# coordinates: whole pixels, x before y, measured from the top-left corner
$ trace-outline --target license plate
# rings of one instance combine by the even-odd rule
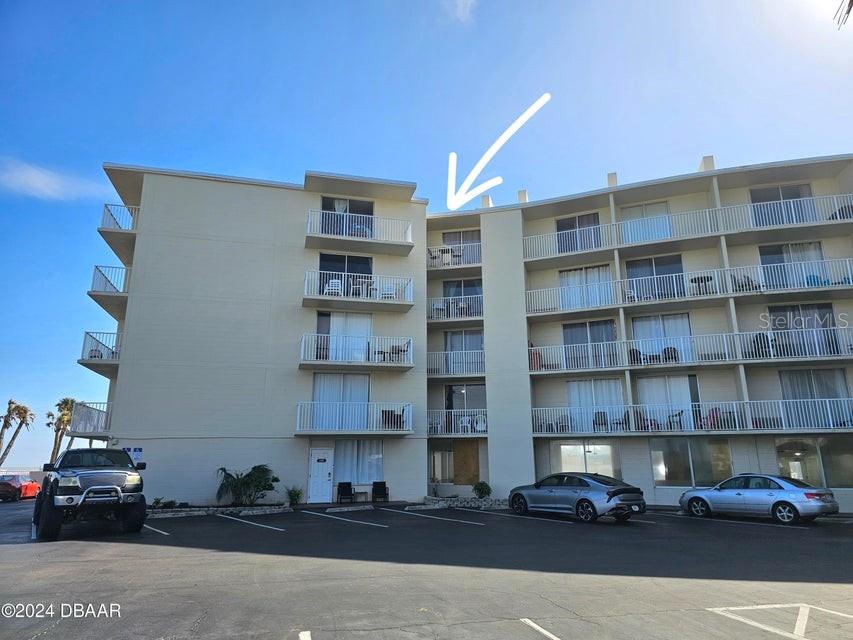
[[[639,511],[639,507],[635,505],[634,505],[631,507],[632,511],[638,512]]]

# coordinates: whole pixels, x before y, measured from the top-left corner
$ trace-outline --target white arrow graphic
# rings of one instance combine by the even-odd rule
[[[508,140],[551,99],[551,94],[546,92],[524,111],[497,139],[481,157],[462,183],[457,192],[456,187],[457,166],[458,158],[456,152],[450,152],[448,160],[447,205],[448,210],[454,211],[472,199],[493,187],[502,184],[503,180],[501,176],[494,177],[471,189],[473,183],[488,163]]]

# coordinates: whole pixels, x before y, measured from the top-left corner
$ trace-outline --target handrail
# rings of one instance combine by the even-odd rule
[[[397,219],[363,214],[310,209],[308,213],[306,234],[363,239],[370,239],[394,242],[412,242],[412,224],[410,220]]]
[[[482,317],[483,313],[483,295],[471,295],[469,296],[455,296],[447,297],[427,298],[427,320],[435,320],[477,318]]]
[[[482,256],[482,246],[480,242],[474,243],[466,243],[455,245],[443,245],[427,247],[427,269],[435,269],[449,267],[477,265],[481,264]]]
[[[428,432],[430,436],[462,435],[484,435],[488,433],[488,414],[486,409],[452,409],[447,410],[427,410]]]
[[[404,277],[366,274],[308,270],[305,274],[304,292],[305,296],[316,296],[340,298],[368,299],[380,301],[413,303],[413,297],[412,277]]]
[[[460,375],[481,374],[485,373],[485,352],[481,350],[466,350],[462,351],[427,352],[427,369],[428,375]]]
[[[411,403],[393,402],[298,402],[296,432],[358,431],[371,432],[404,432],[412,430],[412,407]]]
[[[318,334],[303,334],[300,346],[300,357],[303,362],[334,362],[398,364],[413,364],[412,337],[362,336]]]

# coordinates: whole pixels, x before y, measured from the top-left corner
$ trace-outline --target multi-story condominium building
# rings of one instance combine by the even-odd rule
[[[105,164],[122,204],[105,206],[100,232],[122,265],[96,268],[89,295],[119,323],[114,334],[86,333],[80,363],[110,379],[106,401],[75,406],[72,433],[143,451],[150,493],[192,502],[213,503],[219,467],[244,468],[267,462],[286,486],[304,486],[309,503],[334,501],[336,482],[349,481],[365,492],[376,479],[387,482],[392,499],[419,500],[425,495],[467,495],[477,480],[489,481],[496,497],[554,471],[583,470],[617,476],[643,488],[650,504],[675,505],[682,491],[747,471],[779,473],[835,489],[843,510],[853,510],[853,329],[848,324],[853,307],[853,154],[723,169],[706,156],[697,173],[620,186],[612,173],[605,189],[529,203],[523,191],[514,205],[429,215],[413,184],[308,172],[302,185]]]

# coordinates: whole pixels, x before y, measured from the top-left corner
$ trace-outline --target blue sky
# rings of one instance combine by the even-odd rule
[[[712,154],[724,166],[853,151],[853,25],[839,32],[833,21],[837,0],[723,2],[548,2],[522,3],[473,1],[361,2],[23,2],[0,0],[0,291],[3,303],[0,336],[0,403],[11,396],[30,405],[39,415],[32,431],[21,436],[7,466],[39,466],[49,453],[50,435],[43,414],[63,395],[96,402],[106,397],[105,379],[77,365],[83,330],[114,331],[114,322],[85,295],[94,264],[119,264],[95,231],[103,202],[115,200],[99,167],[103,160],[299,182],[307,169],[417,181],[433,212],[444,210],[448,151],[459,153],[460,181],[494,139],[545,90],[554,98],[501,150],[480,178],[502,175],[505,183],[490,192],[496,204],[513,201],[518,188],[527,188],[534,199],[602,187],[607,171],[618,171],[620,183],[694,171],[702,154]]]

